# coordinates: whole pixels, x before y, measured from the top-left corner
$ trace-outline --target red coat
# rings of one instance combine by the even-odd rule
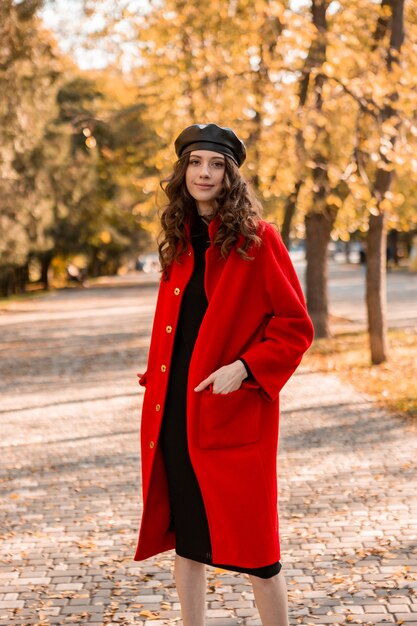
[[[202,493],[210,531],[213,562],[253,568],[269,565],[280,559],[278,528],[276,468],[279,414],[279,392],[296,368],[312,340],[313,332],[298,279],[287,252],[276,229],[262,220],[258,231],[263,244],[248,251],[255,260],[243,260],[233,248],[224,260],[213,240],[219,222],[217,217],[209,225],[211,244],[206,253],[205,287],[208,305],[195,345],[189,368],[187,400],[187,429],[190,458]],[[158,440],[164,409],[172,352],[182,296],[193,271],[193,250],[190,244],[179,262],[171,265],[168,280],[161,280],[152,333],[147,372],[139,382],[146,387],[143,404],[141,430],[143,496],[144,508],[135,560],[140,560],[175,547],[175,533],[168,530],[170,515],[166,475]],[[232,363],[240,357],[244,358],[257,383],[244,382],[239,390],[225,395],[194,391],[194,387],[219,367]]]

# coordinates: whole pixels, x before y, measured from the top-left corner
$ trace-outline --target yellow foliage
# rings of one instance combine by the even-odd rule
[[[334,194],[329,194],[327,197],[327,202],[329,205],[333,205],[339,208],[343,205],[343,203],[342,199]]]
[[[393,204],[391,200],[387,198],[385,198],[379,203],[379,207],[381,211],[388,211],[393,208]]]
[[[112,238],[111,234],[109,231],[103,230],[98,234],[99,238],[104,244],[108,244],[111,242]]]
[[[387,69],[385,41],[373,47],[370,34],[374,32],[378,20],[390,7],[362,0],[353,0],[329,15],[325,57],[317,59],[318,47],[324,42],[312,23],[310,6],[292,8],[285,0],[244,0],[216,5],[194,1],[165,0],[150,6],[145,19],[125,10],[118,20],[119,30],[129,32],[130,45],[136,46],[136,61],[123,81],[116,81],[108,71],[99,74],[116,101],[137,106],[141,111],[141,118],[153,140],[148,147],[135,146],[140,155],[142,170],[128,182],[141,195],[129,211],[149,228],[157,230],[158,180],[170,173],[175,157],[172,142],[187,124],[211,122],[233,127],[247,143],[248,157],[241,171],[250,179],[257,175],[258,192],[267,213],[282,217],[283,208],[297,181],[302,180],[293,229],[301,233],[303,217],[315,202],[313,180],[320,162],[324,160],[328,178],[327,202],[339,210],[334,231],[343,237],[357,228],[365,230],[369,212],[388,211],[403,228],[415,223],[417,173],[417,129],[414,119],[417,108],[417,21],[410,2],[406,8],[407,36],[399,56],[400,62]],[[377,169],[390,173],[396,171],[397,179],[392,182],[393,196],[388,196],[378,205],[373,193]],[[318,105],[317,78],[321,71],[326,76],[320,92],[322,102]],[[309,79],[306,101],[300,102],[302,78]],[[96,149],[96,138],[86,133],[86,147]],[[395,108],[385,119],[381,114],[388,102]],[[340,193],[341,180],[348,186],[348,198]],[[102,38],[107,42],[113,25],[108,20],[106,36]],[[96,0],[91,3],[98,7],[103,0]]]

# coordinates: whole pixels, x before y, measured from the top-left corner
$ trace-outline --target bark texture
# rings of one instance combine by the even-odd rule
[[[370,215],[367,243],[367,265],[366,288],[366,299],[368,315],[368,326],[372,363],[378,364],[386,360],[387,350],[386,298],[386,278],[385,263],[386,239],[385,216],[383,212],[378,215]]]
[[[306,257],[307,261],[306,274],[306,295],[308,310],[314,326],[315,334],[316,338],[328,337],[330,334],[328,319],[328,303],[327,286],[328,274],[327,249],[331,231],[333,227],[333,220],[328,216],[323,213],[310,213],[305,217],[306,235]]]
[[[384,210],[382,203],[392,183],[395,170],[386,156],[385,150],[381,149],[379,155],[379,165],[376,172],[373,188],[373,195],[377,200],[377,212],[370,215],[367,243],[367,260],[366,297],[371,358],[372,364],[379,364],[387,360],[388,350],[386,311],[386,253],[387,241]],[[379,42],[390,28],[390,36],[386,59],[388,72],[400,59],[400,52],[404,36],[404,0],[383,0],[382,7],[390,6],[391,12],[390,19],[385,18],[378,23],[375,35],[375,41]],[[396,110],[396,104],[398,96],[396,87],[394,83],[392,90],[380,112],[381,129],[383,123],[389,121],[398,131],[400,124],[400,120]],[[396,136],[386,135],[381,131],[380,145],[382,149],[389,141],[394,149]]]

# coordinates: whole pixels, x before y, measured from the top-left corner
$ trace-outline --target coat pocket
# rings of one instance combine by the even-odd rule
[[[199,432],[199,446],[204,449],[219,449],[246,445],[257,442],[260,436],[260,426],[262,399],[259,386],[251,382],[244,382],[239,389],[227,394],[213,394],[211,385],[202,392]]]

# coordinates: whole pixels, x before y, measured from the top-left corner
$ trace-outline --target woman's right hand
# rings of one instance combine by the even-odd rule
[[[239,389],[243,381],[248,375],[246,368],[241,360],[237,360],[231,364],[222,367],[215,371],[198,385],[193,391],[199,392],[202,391],[211,384],[213,384],[213,394],[227,394]]]

